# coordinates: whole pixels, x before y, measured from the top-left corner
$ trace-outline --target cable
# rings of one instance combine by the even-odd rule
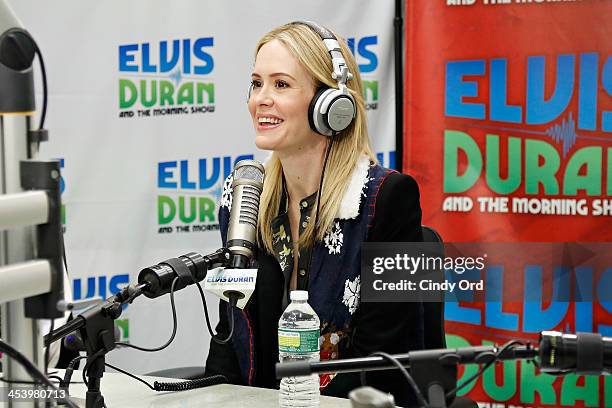
[[[0,351],[6,354],[20,364],[28,373],[32,378],[38,381],[38,383],[42,384],[56,391],[60,391],[38,368],[21,353],[9,344],[0,339]],[[68,398],[66,398],[66,404],[73,408],[78,408],[77,405]]]
[[[195,282],[197,286],[201,299],[204,311],[206,323],[207,327],[212,339],[218,344],[227,344],[231,339],[233,335],[234,327],[234,316],[231,308],[236,305],[238,300],[237,296],[230,296],[230,302],[228,302],[228,313],[230,316],[230,323],[229,321],[230,328],[228,336],[224,339],[219,339],[217,334],[215,334],[210,323],[207,305],[204,293],[202,288],[199,282]]]
[[[429,408],[429,405],[423,396],[421,392],[416,383],[410,374],[405,368],[397,359],[390,355],[386,353],[382,352],[376,352],[369,355],[372,356],[379,356],[395,365],[402,373],[413,390],[419,403],[422,407]],[[365,375],[361,376],[362,384],[365,382]]]
[[[30,381],[9,380],[4,379],[0,377],[0,382],[10,384],[18,384],[31,385],[35,385],[40,384],[40,382]]]
[[[150,389],[158,392],[177,391],[182,391],[200,388],[207,386],[219,384],[228,382],[227,378],[222,375],[216,375],[184,381],[176,382],[161,382],[155,381],[153,386],[135,375],[113,365],[105,363],[105,365],[144,384]]]
[[[51,380],[52,379],[56,380],[61,383],[63,380],[62,378],[56,375],[51,375],[47,377]]]
[[[87,358],[86,356],[77,356],[70,361],[66,370],[64,374],[64,378],[63,379],[60,383],[60,387],[62,387],[69,391],[69,387],[71,383],[71,379],[76,365],[80,360]]]
[[[126,371],[119,368],[108,363],[105,363],[105,365],[117,371],[134,379],[144,384],[151,389],[155,391],[155,388],[144,380]]]
[[[147,348],[123,342],[116,342],[116,345],[127,347],[146,352],[154,352],[162,350],[169,346],[175,338],[177,331],[177,319],[175,302],[174,298],[175,288],[179,279],[177,276],[173,281],[170,294],[173,320],[173,330],[170,339],[162,346],[154,348]],[[202,288],[199,282],[195,282],[201,298],[208,330],[213,340],[219,344],[224,344],[228,343],[233,335],[234,327],[234,318],[233,313],[230,313],[230,332],[226,339],[219,339],[217,335],[214,332],[211,325],[205,296]],[[238,298],[234,299],[230,297],[230,301],[229,303],[230,307],[236,305]]]
[[[88,371],[91,366],[91,365],[98,357],[103,356],[106,351],[102,349],[93,354],[91,357],[87,356],[87,361],[82,372],[82,376],[83,382],[88,388],[89,385],[86,377]]]
[[[155,381],[154,386],[155,390],[160,392],[171,391],[183,391],[200,388],[208,386],[220,384],[225,383],[229,383],[226,377],[222,375],[214,375],[207,377],[199,378],[191,380],[179,382],[161,382]]]
[[[325,155],[319,184],[319,188],[317,192],[317,202],[315,214],[313,221],[314,227],[312,241],[309,253],[308,269],[306,270],[310,271],[313,257],[315,243],[316,243],[317,228],[317,224],[320,207],[320,202],[322,189],[324,178],[325,171],[330,153],[333,145],[336,139],[337,133],[338,132],[332,131],[332,134],[330,138],[330,142],[327,147]]]
[[[30,38],[35,48],[35,51],[38,58],[40,64],[41,70],[43,89],[43,104],[39,126],[39,130],[42,130],[44,127],[44,123],[46,118],[47,104],[48,95],[47,82],[46,71],[42,54],[35,40],[30,36]]]
[[[49,376],[48,369],[49,359],[49,355],[50,351],[49,350],[51,346],[51,342],[45,347],[44,358],[44,371],[45,375]],[[54,319],[50,319],[50,326],[49,333],[52,333],[54,330],[54,323],[55,323]]]
[[[175,302],[174,298],[175,288],[180,278],[175,277],[172,283],[171,288],[170,295],[172,311],[173,321],[173,330],[170,339],[163,345],[159,347],[153,348],[147,348],[130,344],[123,342],[116,342],[116,345],[132,348],[140,351],[149,352],[154,352],[162,350],[166,348],[171,344],[174,339],[176,335],[177,329],[177,319]]]
[[[62,256],[66,274],[67,277],[69,277],[68,270],[67,261],[65,244],[65,240],[64,237],[65,233],[62,229],[61,238]]]
[[[524,345],[523,341],[517,340],[511,340],[503,345],[495,355],[495,357],[486,363],[482,365],[480,369],[476,373],[466,380],[463,383],[445,394],[447,399],[454,396],[459,391],[465,387],[481,375],[488,368],[495,362],[497,361],[504,352],[512,346],[517,344]]]

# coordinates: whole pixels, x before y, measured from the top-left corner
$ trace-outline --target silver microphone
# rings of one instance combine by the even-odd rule
[[[253,256],[256,240],[256,232],[260,197],[263,187],[265,170],[262,164],[254,160],[243,160],[237,163],[233,171],[232,194],[232,202],[227,239],[227,246],[232,255],[231,268],[246,268]]]

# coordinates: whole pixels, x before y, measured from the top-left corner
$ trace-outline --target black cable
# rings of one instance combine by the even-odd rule
[[[38,58],[40,64],[41,70],[43,89],[43,104],[39,126],[39,130],[44,129],[44,123],[46,118],[47,104],[48,93],[46,71],[42,54],[35,40],[30,36],[30,38],[35,48],[35,51]]]
[[[48,371],[49,357],[49,350],[51,346],[52,343],[50,343],[45,347],[44,358],[44,371],[45,375],[49,375]],[[52,333],[54,330],[54,323],[55,323],[54,319],[50,319],[50,326],[49,333]]]
[[[67,261],[65,249],[64,243],[63,232],[62,234],[62,244],[63,258],[64,266],[66,271],[66,275],[68,276],[68,272]]]
[[[338,132],[332,131],[329,144],[328,144],[325,155],[319,183],[319,188],[317,192],[317,202],[314,219],[313,218],[314,227],[309,256],[308,267],[307,271],[310,273],[311,265],[313,257],[315,242],[316,244],[317,228],[317,224],[320,207],[320,202],[325,171],[330,153],[333,145],[336,139],[337,133]]]
[[[105,363],[105,365],[117,371],[134,379],[144,384],[151,389],[155,391],[155,388],[144,380],[126,371],[119,368],[108,363]]]
[[[170,339],[163,345],[159,347],[153,348],[147,348],[130,344],[123,342],[116,342],[116,345],[132,348],[140,351],[149,352],[155,352],[160,351],[166,348],[171,344],[174,339],[176,335],[177,329],[177,319],[175,302],[174,298],[175,288],[180,278],[175,277],[172,283],[171,288],[170,295],[172,311],[173,321],[173,330]]]
[[[64,234],[65,234],[63,230],[62,229],[61,240],[62,253],[63,261],[67,278],[69,276],[68,271],[67,260],[65,246]]]
[[[517,340],[511,340],[504,344],[495,355],[495,357],[486,363],[482,365],[480,369],[476,373],[466,380],[463,383],[445,394],[447,399],[453,396],[458,392],[469,384],[481,375],[488,368],[495,362],[497,361],[504,352],[512,346],[517,344],[524,345],[523,341]]]
[[[39,383],[48,387],[58,392],[60,391],[38,368],[21,353],[9,344],[0,339],[0,351],[6,354],[20,364],[28,373],[31,377]],[[68,398],[66,398],[66,404],[73,408],[78,408],[77,405]]]
[[[105,363],[105,365],[144,384],[153,391],[161,392],[174,391],[184,391],[228,382],[227,378],[222,375],[216,375],[183,381],[173,382],[161,382],[155,381],[153,386],[137,376],[111,364]]]
[[[63,379],[60,383],[60,387],[62,387],[69,391],[69,387],[71,383],[71,379],[76,365],[80,360],[87,358],[86,356],[77,356],[70,361],[66,370],[64,374],[64,378]]]
[[[150,352],[154,352],[162,350],[169,346],[175,338],[177,330],[177,321],[175,301],[174,299],[175,287],[179,279],[177,276],[173,281],[170,294],[173,319],[173,331],[169,340],[163,345],[159,347],[151,349],[122,342],[117,342],[116,345],[132,348],[141,351]],[[214,332],[211,325],[205,296],[202,288],[199,282],[195,282],[202,301],[207,328],[213,340],[219,344],[224,344],[228,343],[233,335],[234,327],[234,318],[233,313],[230,313],[230,332],[226,339],[219,339],[217,335]],[[230,307],[235,305],[238,299],[230,299]]]
[[[82,374],[83,383],[88,387],[88,382],[86,377],[89,369],[93,363],[98,357],[103,356],[106,351],[104,350],[99,350],[90,357],[88,355],[87,360],[87,361],[83,369]]]
[[[213,376],[199,378],[180,382],[161,382],[155,381],[154,386],[155,390],[159,392],[172,391],[183,391],[200,388],[208,386],[220,384],[225,383],[229,383],[226,377],[222,375],[211,375]]]
[[[16,384],[33,385],[37,385],[41,383],[39,382],[33,381],[29,381],[11,380],[7,380],[0,377],[0,382],[10,384]]]
[[[208,311],[206,300],[202,289],[200,283],[194,280],[197,286],[201,299],[204,311],[207,328],[213,339],[214,341],[215,339],[215,335],[211,326]],[[233,325],[233,318],[232,319],[232,327]],[[232,333],[233,331],[233,326],[232,328]],[[223,342],[219,344],[224,344]],[[233,313],[232,316],[233,317]]]
[[[238,298],[230,296],[230,301],[228,304],[228,313],[230,316],[230,323],[229,321],[230,328],[228,336],[224,339],[219,339],[217,334],[215,334],[210,323],[207,305],[204,293],[202,288],[199,282],[194,281],[198,289],[201,299],[204,311],[207,328],[211,336],[212,340],[221,345],[226,344],[230,341],[233,335],[234,327],[234,316],[232,311],[232,307],[236,305]]]
[[[412,388],[421,407],[429,408],[429,405],[423,396],[419,388],[414,380],[410,374],[402,364],[396,358],[389,354],[382,352],[375,352],[369,355],[372,356],[379,356],[395,365],[402,373],[409,384]],[[361,379],[363,385],[365,382],[365,376],[363,371]]]
[[[47,377],[51,380],[52,379],[59,381],[60,383],[64,380],[62,378],[56,375],[51,375]]]
[[[40,382],[32,381],[7,380],[0,377],[0,382],[10,384],[34,385],[40,385]],[[63,381],[59,376],[52,375],[47,378],[55,380],[59,382],[60,387],[62,387],[62,385],[61,385]],[[82,382],[74,382],[74,384],[82,384]]]

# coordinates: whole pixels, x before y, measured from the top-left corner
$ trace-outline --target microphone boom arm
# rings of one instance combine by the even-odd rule
[[[100,382],[105,369],[105,355],[116,347],[114,332],[114,321],[122,314],[122,306],[132,302],[141,295],[154,298],[169,292],[174,279],[178,277],[179,281],[175,288],[177,290],[204,279],[209,269],[221,266],[228,266],[231,258],[228,248],[222,248],[209,255],[202,255],[195,253],[190,253],[174,258],[169,259],[158,264],[144,269],[140,272],[137,284],[132,284],[125,287],[118,293],[106,299],[103,303],[92,306],[78,315],[73,320],[43,337],[46,346],[78,330],[83,340],[87,352],[88,360],[85,370],[88,377],[88,390],[86,396],[86,408],[105,408],[104,399],[100,391]]]

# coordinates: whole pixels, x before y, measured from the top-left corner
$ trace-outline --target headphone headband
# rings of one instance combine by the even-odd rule
[[[346,82],[352,79],[353,75],[349,71],[348,66],[342,54],[340,46],[336,37],[331,31],[324,27],[313,21],[295,21],[290,24],[299,24],[307,26],[319,35],[328,50],[331,57],[333,69],[332,77],[338,84],[339,89],[344,93],[348,95],[348,91],[346,88]]]
[[[292,24],[300,24],[305,25],[309,27],[319,35],[323,40],[327,39],[331,39],[336,40],[335,35],[331,31],[317,23],[313,21],[307,20],[299,20],[291,23]]]

